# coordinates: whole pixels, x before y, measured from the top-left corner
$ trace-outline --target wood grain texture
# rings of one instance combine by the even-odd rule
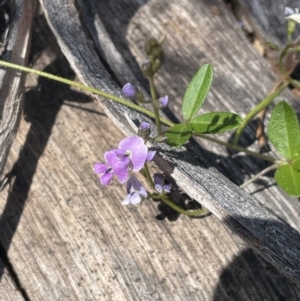
[[[281,270],[285,272],[284,264],[289,275],[293,269],[292,276],[298,283],[299,271],[299,233],[283,223],[253,199],[245,194],[216,172],[195,166],[205,167],[202,162],[197,162],[190,150],[181,149],[175,159],[170,156],[166,157],[169,162],[173,161],[171,166],[177,166],[171,173],[173,178],[184,188],[189,186],[189,195],[199,201],[239,234],[256,250]],[[218,57],[217,53],[218,45],[222,46],[222,58],[228,58],[215,67],[216,73],[222,75],[222,64],[228,63],[224,76],[228,76],[228,70],[233,70],[239,84],[236,88],[236,93],[242,93],[233,99],[240,104],[242,110],[249,107],[249,100],[259,97],[263,98],[263,92],[267,93],[267,88],[257,89],[260,84],[254,75],[260,65],[264,63],[266,77],[264,86],[268,87],[272,80],[272,76],[265,63],[248,47],[249,52],[246,57],[240,49],[245,47],[243,43],[237,44],[239,39],[245,39],[241,32],[233,49],[224,48],[224,42],[212,35],[220,25],[230,21],[227,15],[215,16],[214,23],[212,21],[213,14],[209,5],[202,4],[201,10],[198,2],[180,3],[174,2],[168,3],[152,1],[141,12],[138,19],[143,21],[145,17],[156,16],[152,19],[155,24],[141,22],[140,26],[146,26],[155,36],[163,26],[160,20],[166,19],[166,13],[175,15],[181,25],[186,27],[190,35],[198,33],[197,28],[204,28],[198,41],[205,42],[201,50],[200,59],[193,50],[193,58],[197,58],[198,64],[207,60],[214,62]],[[114,84],[105,74],[104,68],[96,58],[96,53],[89,47],[79,23],[77,13],[72,7],[72,2],[65,3],[65,12],[72,16],[64,26],[58,12],[62,12],[58,1],[55,6],[54,2],[42,1],[50,25],[57,37],[61,48],[68,58],[72,66],[84,82],[110,91],[117,91]],[[129,120],[142,120],[142,117],[111,102],[104,102],[107,113],[119,128],[126,133],[132,133],[132,128]],[[224,84],[218,88],[214,88],[210,95],[214,98],[214,110],[219,109],[223,103],[227,107],[234,107],[234,103],[229,100],[225,103],[224,102],[229,96]],[[97,2],[103,18],[110,20],[117,20],[111,16],[114,9],[106,4],[101,6],[101,2]],[[183,40],[177,37],[173,44],[177,49],[181,42],[184,50],[190,40],[189,49],[193,49],[195,39]],[[229,28],[222,36],[231,41],[236,37],[235,28]],[[173,152],[166,147],[155,145],[155,147],[166,154]],[[135,45],[141,49],[137,41],[137,31],[129,36],[134,37]],[[245,87],[251,83],[252,91],[244,91],[237,89]],[[189,57],[185,57],[185,66],[196,66],[193,62],[187,62]],[[193,30],[194,24],[187,21],[201,20],[202,24],[198,24]],[[132,4],[121,2],[123,6],[133,8]],[[215,76],[215,86],[220,83],[220,78]],[[178,81],[176,74],[172,79],[174,85]],[[274,237],[273,233],[277,233],[282,240]],[[270,227],[262,227],[268,220]],[[174,74],[167,65],[168,74]],[[251,62],[245,70],[246,60]],[[123,18],[129,18],[124,13]],[[117,26],[110,26],[111,30]],[[291,238],[284,239],[286,235]],[[206,45],[207,51],[203,52]],[[212,109],[208,104],[207,109]],[[144,36],[145,32],[140,31]],[[99,81],[100,76],[104,77]],[[247,80],[247,84],[242,82]],[[215,48],[211,48],[213,44]]]
[[[121,207],[120,203],[124,196],[124,187],[115,183],[109,188],[100,187],[97,177],[92,173],[92,163],[102,159],[103,152],[116,145],[124,135],[120,131],[132,133],[137,129],[133,120],[140,119],[139,115],[120,107],[108,110],[110,102],[105,101],[106,111],[101,110],[97,103],[92,103],[91,96],[58,84],[29,76],[24,101],[24,115],[18,135],[10,154],[6,171],[13,170],[15,175],[10,187],[0,196],[0,239],[30,299],[35,300],[182,300],[299,300],[300,290],[258,256],[232,233],[214,215],[204,219],[191,219],[181,216],[174,222],[166,220],[160,221],[154,218],[158,211],[155,203],[147,203],[140,207]],[[212,168],[206,169],[209,165],[226,158],[222,155],[213,160],[205,149],[200,150],[192,145],[175,151],[155,145],[163,158],[159,163],[171,172],[184,188],[197,195],[197,199],[211,207],[219,218],[226,222],[243,236],[251,240],[250,246],[254,246],[272,260],[279,261],[277,265],[286,268],[298,264],[292,253],[297,252],[298,234],[283,224],[251,197],[237,188]],[[72,66],[86,82],[120,93],[116,85],[107,75],[94,53],[90,49],[81,28],[71,22],[76,20],[77,14],[71,2],[55,7],[55,1],[48,1],[48,15],[53,7],[59,21],[54,31]],[[38,58],[33,67],[71,78],[75,77],[64,57],[60,54],[52,36],[38,16],[36,24],[31,58]],[[162,16],[154,24],[153,6],[160,3],[153,1],[141,7],[132,1],[129,10],[131,18],[127,28],[123,25],[117,29],[129,31],[126,44],[137,57],[139,53],[132,45],[138,45],[128,38],[139,29],[146,30],[140,23],[149,23],[151,29],[163,23]],[[172,91],[177,84],[179,89],[174,93],[174,106],[179,105],[180,92],[193,70],[187,69],[187,76],[179,67],[173,74],[179,73],[180,81],[164,75],[158,78],[160,92],[168,85]],[[189,44],[185,46],[186,57],[181,56],[173,41],[167,48],[168,57],[173,50],[178,57],[171,62],[174,68],[183,58],[187,65],[197,69],[196,63],[188,60],[192,50],[198,65],[197,45]],[[217,76],[220,87],[214,95],[218,106],[226,105],[228,93],[222,74]],[[123,4],[115,1],[112,8],[103,1],[106,17],[120,20],[110,16],[109,11],[126,16]],[[189,16],[195,3],[185,2],[180,6],[173,9],[184,16]],[[283,256],[280,252],[287,243],[286,236],[295,235],[290,249]],[[197,161],[192,157],[202,153],[213,162]],[[227,14],[225,21],[216,19],[230,30],[231,16]],[[187,42],[190,28],[189,23],[179,22],[189,30],[181,32]],[[119,56],[133,70],[128,54],[124,53]],[[116,65],[113,77],[123,84]],[[261,76],[271,82],[272,74],[268,70]],[[66,30],[70,35],[66,44],[61,38]],[[259,88],[258,84],[253,93],[247,92],[256,100]],[[209,149],[222,154],[222,150],[211,146]],[[203,14],[212,19],[204,5]],[[114,55],[115,47],[110,43],[110,52]],[[44,43],[44,52],[39,53],[40,45]],[[103,53],[108,52],[103,43]],[[247,214],[257,219],[247,219]],[[216,183],[220,183],[222,189],[218,189]],[[266,230],[258,232],[258,226]],[[267,201],[263,194],[261,202]],[[245,52],[253,53],[250,47]],[[294,221],[293,229],[299,225]],[[288,275],[294,275],[294,268]],[[201,20],[197,14],[194,19]],[[196,40],[192,34],[189,39]],[[221,98],[222,89],[225,96]],[[103,36],[112,39],[110,35]],[[117,128],[112,122],[117,122]]]
[[[299,7],[299,1],[295,0],[280,0],[275,3],[271,0],[256,0],[252,1],[242,0],[234,0],[233,2],[235,6],[239,12],[237,12],[241,17],[241,21],[249,24],[257,34],[258,34],[265,40],[275,43],[280,46],[284,46],[286,42],[286,26],[287,22],[284,17],[284,11],[285,7],[290,7],[294,9]],[[300,32],[299,26],[297,26],[293,35],[295,38],[299,36]]]
[[[22,95],[22,76],[18,71],[11,69],[1,69],[0,72],[0,152],[0,174],[2,173],[10,147],[18,129],[22,107],[21,97]],[[31,25],[34,13],[35,0],[16,0],[13,6],[6,49],[1,59],[17,64],[23,65],[27,64],[27,60],[29,52],[30,43]]]
[[[6,265],[2,262],[4,261],[0,260],[0,268],[2,272],[3,270],[3,274],[0,281],[0,291],[1,295],[0,296],[0,300],[15,301],[26,301],[16,286],[14,282],[11,277],[10,273],[5,267]]]

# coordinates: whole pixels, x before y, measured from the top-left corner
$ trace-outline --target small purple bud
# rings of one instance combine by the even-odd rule
[[[168,95],[166,95],[158,99],[160,106],[161,110],[163,108],[166,108],[168,104]]]
[[[155,173],[154,176],[154,185],[157,192],[162,193],[170,193],[170,192],[172,188],[172,184],[170,183],[166,183],[165,179],[163,175],[158,173]]]
[[[124,85],[122,89],[122,93],[125,97],[130,99],[134,99],[136,95],[136,89],[132,84],[128,83]]]
[[[146,122],[142,122],[139,126],[138,131],[138,135],[145,140],[146,139],[149,137],[150,133],[150,124]]]

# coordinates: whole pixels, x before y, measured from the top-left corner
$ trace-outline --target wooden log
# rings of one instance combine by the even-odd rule
[[[0,196],[0,239],[29,299],[46,301],[83,300],[232,300],[299,300],[300,290],[283,276],[273,270],[244,243],[239,240],[213,215],[203,219],[191,219],[181,216],[176,222],[156,220],[154,216],[157,212],[156,204],[149,202],[140,207],[124,207],[119,205],[125,194],[125,188],[116,183],[106,188],[101,187],[91,168],[93,161],[102,160],[103,152],[117,145],[122,136],[119,128],[115,127],[95,102],[91,104],[91,98],[62,85],[28,75],[25,98],[24,115],[18,135],[11,152],[6,170],[15,172],[11,184]],[[42,15],[38,15],[35,23],[32,54],[33,61],[38,58],[33,67],[73,79],[74,75],[54,43],[55,39],[43,23]],[[128,29],[132,33],[141,15],[136,13]],[[167,152],[168,157],[177,156],[177,160],[183,160],[185,153]],[[174,89],[167,76],[164,83]],[[150,20],[150,15],[145,14],[141,21]],[[69,15],[60,25],[66,25]],[[0,296],[6,287],[0,286]],[[182,83],[175,82],[181,90]],[[40,53],[42,45],[47,48]],[[141,8],[136,12],[146,12]],[[182,59],[179,55],[177,63]],[[63,4],[58,10],[64,9]]]
[[[22,108],[22,79],[23,77],[21,73],[12,69],[1,69],[0,72],[0,174],[2,173],[10,147],[18,129]],[[5,61],[9,61],[16,64],[26,65],[29,52],[31,35],[31,26],[34,13],[35,0],[17,0],[11,3],[11,14],[9,22],[7,41],[5,43],[1,59]]]
[[[219,109],[224,106],[235,107],[237,102],[242,112],[250,108],[254,102],[266,95],[274,78],[267,64],[251,50],[241,32],[238,32],[238,25],[234,25],[231,18],[226,13],[214,14],[211,6],[201,2],[187,1],[166,3],[153,1],[140,12],[140,18],[144,13],[151,20],[150,16],[155,15],[152,23],[145,24],[149,35],[150,27],[154,36],[163,30],[163,22],[167,17],[181,25],[178,30],[183,32],[180,37],[174,35],[174,39],[167,50],[167,54],[176,53],[174,49],[189,49],[183,65],[178,70],[178,77],[172,78],[173,84],[177,86],[182,70],[188,69],[187,76],[196,65],[209,61],[215,65],[216,75],[213,89],[208,100],[210,104],[214,98],[214,106],[207,104],[206,109]],[[175,152],[166,146],[153,145],[162,156],[156,159],[159,166],[170,173],[175,180],[185,189],[189,188],[189,195],[199,201],[238,234],[253,248],[292,280],[299,284],[299,259],[300,241],[298,232],[279,219],[252,197],[241,190],[213,169],[208,169],[204,159],[200,160],[195,159],[195,154],[191,148],[182,148]],[[42,0],[41,2],[45,10],[49,24],[56,36],[62,50],[68,59],[71,65],[82,81],[88,84],[105,90],[120,95],[119,91],[86,39],[72,1],[66,2]],[[103,101],[107,114],[125,134],[131,134],[137,132],[133,121],[146,119],[138,114],[109,101]],[[114,20],[110,13],[114,11],[109,5],[98,3],[99,12],[105,13],[107,19]],[[197,34],[202,47],[196,43],[193,34],[188,40],[185,31]],[[263,86],[257,79],[258,71],[264,82]],[[171,65],[166,65],[166,71],[173,74]],[[229,71],[234,72],[225,86],[223,81],[229,78]],[[247,159],[244,164],[250,170],[249,165],[253,163]],[[127,28],[123,26],[123,31],[118,28],[122,35]],[[222,1],[218,1],[218,7],[223,7]],[[125,8],[127,3],[117,4]],[[230,103],[230,98],[234,98],[235,102]],[[136,43],[137,35],[132,35]],[[116,1],[110,4],[117,7]],[[195,54],[194,49],[202,50]],[[292,202],[291,198],[287,198],[287,202]],[[274,197],[272,193],[267,198]],[[112,31],[117,27],[111,26]],[[218,35],[218,28],[222,29]]]

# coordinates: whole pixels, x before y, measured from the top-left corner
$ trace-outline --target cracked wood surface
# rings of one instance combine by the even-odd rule
[[[131,118],[142,118],[135,113],[105,101],[105,113],[89,96],[64,86],[28,76],[25,97],[24,119],[8,160],[6,171],[13,170],[16,176],[1,197],[0,205],[3,210],[0,222],[0,237],[21,283],[31,300],[262,300],[299,300],[300,290],[265,262],[220,223],[216,216],[247,241],[249,245],[274,263],[283,272],[297,281],[299,242],[299,202],[287,197],[274,187],[255,195],[256,201],[237,188],[212,168],[207,169],[206,162],[190,161],[197,149],[192,145],[177,152],[155,145],[162,155],[158,163],[170,169],[163,159],[171,163],[174,178],[199,201],[211,209],[215,215],[204,219],[191,219],[181,217],[174,222],[156,220],[157,205],[149,203],[137,208],[119,206],[125,191],[117,184],[102,190],[91,170],[92,163],[100,159],[103,152],[116,145],[123,135],[135,129]],[[193,2],[160,1],[136,2],[100,1],[94,10],[95,30],[100,39],[98,46],[113,71],[113,77],[122,85],[129,76],[139,75],[134,58],[138,61],[142,60],[141,46],[146,36],[168,33],[165,69],[158,78],[158,92],[169,91],[174,100],[173,106],[178,117],[178,108],[184,87],[192,74],[205,61],[211,61],[215,68],[215,83],[204,110],[237,107],[233,101],[239,101],[241,111],[245,111],[266,93],[273,77],[268,65],[249,46],[229,12],[217,1],[222,13],[214,15],[212,6]],[[107,76],[96,56],[92,59],[84,35],[68,22],[76,21],[76,13],[72,14],[73,2],[64,1],[64,5],[55,7],[58,1],[42,1],[61,47],[80,79],[119,93],[119,88]],[[74,77],[39,14],[34,27],[35,32],[31,58],[37,68],[69,77]],[[201,143],[211,151],[200,149],[204,157],[238,184],[245,175],[232,170],[239,165],[251,173],[258,169],[252,160],[239,156],[231,167],[222,148]],[[263,69],[261,77],[266,83],[266,88],[255,80],[254,71]],[[88,26],[89,7],[82,6],[82,20]],[[224,48],[224,42],[235,38],[234,49]],[[267,208],[290,224],[291,229],[269,212]],[[237,92],[226,82],[229,74]],[[67,43],[60,31],[71,34]],[[121,52],[117,57],[111,39]],[[242,90],[245,85],[252,86],[253,90]],[[250,192],[261,188],[253,185]],[[215,30],[223,24],[220,34]],[[116,128],[108,116],[116,123]],[[133,72],[128,71],[127,64]]]

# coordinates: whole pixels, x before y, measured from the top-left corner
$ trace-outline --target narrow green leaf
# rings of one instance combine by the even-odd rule
[[[242,118],[234,113],[226,112],[212,112],[214,113],[209,113],[194,117],[190,122],[193,129],[196,133],[209,134],[222,133],[235,128],[242,124]]]
[[[189,140],[192,134],[192,129],[191,125],[181,123],[183,124],[177,124],[170,128],[168,130],[165,134],[168,139],[167,143],[171,146],[179,147],[180,146]]]
[[[190,120],[194,116],[196,115],[203,103],[207,95],[211,85],[213,77],[213,70],[211,64],[204,64],[195,75],[188,86],[183,99],[182,112],[183,116],[186,120]]]
[[[300,132],[298,120],[297,116],[295,112],[291,106],[287,102],[282,101],[275,106],[272,112],[271,117],[268,124],[268,136],[270,140],[273,144],[275,148],[284,158],[291,159],[299,157],[300,153]]]
[[[299,197],[300,195],[300,172],[295,170],[291,165],[285,165],[278,168],[275,173],[275,179],[278,185],[290,195],[292,196]]]

